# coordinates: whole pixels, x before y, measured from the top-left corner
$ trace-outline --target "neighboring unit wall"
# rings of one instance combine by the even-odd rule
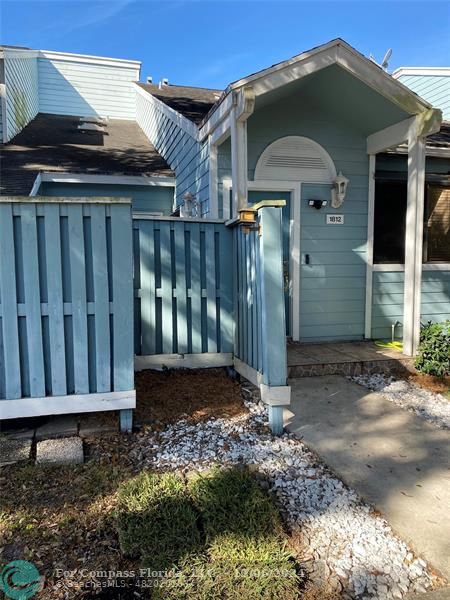
[[[395,338],[402,339],[403,313],[404,271],[381,271],[374,272],[373,287],[372,338],[377,339],[391,339],[393,323],[399,323],[395,328]],[[421,323],[425,325],[428,321],[441,322],[450,319],[450,271],[432,270],[422,270]]]
[[[6,114],[2,127],[6,129],[5,141],[9,141],[18,133],[35,117],[39,110],[37,61],[36,57],[25,53],[6,53],[4,60],[5,96],[5,110]]]
[[[208,142],[201,143],[197,141],[196,126],[185,118],[171,110],[149,94],[136,86],[136,121],[160,154],[164,157],[176,175],[176,205],[182,204],[184,193],[189,192],[194,195],[201,207],[201,216],[207,215],[209,211],[209,165]]]
[[[435,107],[440,108],[443,112],[443,116],[444,120],[450,120],[450,68],[444,69],[407,69],[399,69],[392,74],[397,79]]]
[[[4,114],[6,111],[6,98],[5,93],[4,70],[4,59],[0,57],[0,144],[4,143],[4,131],[3,126]]]
[[[93,115],[106,116],[118,119],[135,119],[135,94],[133,88],[133,82],[139,80],[140,62],[75,55],[42,51],[38,59],[39,89],[39,111],[44,113],[74,115],[84,116]]]
[[[93,196],[102,197],[114,197],[131,198],[133,212],[141,212],[160,213],[163,215],[170,215],[173,209],[174,188],[169,186],[124,185],[112,184],[82,184],[47,182],[43,182],[38,191],[37,195],[41,196],[66,197],[89,197]]]

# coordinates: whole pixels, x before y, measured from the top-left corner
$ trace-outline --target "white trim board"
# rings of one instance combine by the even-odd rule
[[[450,67],[400,67],[392,72],[392,77],[396,79],[403,75],[413,75],[436,76],[446,76],[450,77]]]
[[[233,365],[233,355],[230,353],[201,353],[199,354],[165,354],[155,355],[135,356],[135,371],[139,371],[147,369],[162,370],[165,368],[173,369],[186,368],[190,369],[205,368],[224,367]]]
[[[234,356],[234,369],[243,377],[260,389],[261,399],[267,406],[286,406],[290,405],[291,397],[291,387],[287,385],[285,386],[270,386],[263,383],[263,375],[261,373],[238,358]]]
[[[134,409],[136,406],[136,393],[134,389],[129,391],[122,391],[99,393],[67,395],[65,396],[49,396],[37,398],[23,398],[7,400],[0,400],[0,420],[4,419],[21,418],[49,415],[68,414],[90,412],[100,412],[113,410]]]
[[[43,171],[39,174],[42,182],[81,184],[86,183],[97,184],[120,185],[164,186],[175,187],[175,177],[163,176],[135,176],[113,175],[103,175],[80,173]]]
[[[373,286],[373,275],[374,267],[373,258],[374,236],[375,193],[376,155],[371,154],[369,157],[369,170],[368,193],[368,212],[367,235],[367,251],[366,255],[367,259],[366,268],[366,281],[365,304],[365,339],[371,339],[372,335],[372,308]]]
[[[138,93],[144,98],[155,106],[161,112],[181,129],[196,141],[199,141],[199,130],[197,126],[183,115],[166,104],[154,96],[135,82],[133,82],[134,87],[137,93]],[[137,124],[140,126],[140,122],[136,120]]]
[[[117,67],[130,69],[133,68],[137,70],[138,78],[141,66],[141,61],[106,57],[62,52],[44,50],[35,51],[37,58],[45,58],[51,60],[62,60],[68,62],[80,62],[88,64],[92,64]]]

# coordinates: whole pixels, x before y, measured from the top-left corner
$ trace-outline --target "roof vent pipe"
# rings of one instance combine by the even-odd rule
[[[153,80],[153,77],[151,76],[147,76],[146,81],[146,83],[151,84],[152,84]]]
[[[163,78],[162,80],[162,84],[163,86],[167,86],[169,85],[169,81],[168,78]]]

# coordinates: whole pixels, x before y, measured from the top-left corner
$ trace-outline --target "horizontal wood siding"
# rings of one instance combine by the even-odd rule
[[[175,116],[171,118],[158,106],[158,102],[148,94],[144,95],[141,91],[136,91],[136,118],[137,122],[150,141],[166,160],[176,176],[176,201],[177,205],[181,204],[185,193],[189,192],[195,196],[200,205],[201,216],[206,216],[209,212],[209,150],[207,142],[198,143],[197,139],[180,127]]]
[[[71,395],[134,390],[133,346],[132,241],[131,211],[129,204],[100,204],[64,201],[60,202],[0,202],[0,362],[0,399],[58,397]]]
[[[232,233],[223,223],[199,222],[171,219],[135,218],[133,223],[135,328],[135,353],[139,355],[168,354],[229,353],[233,351],[232,250]]]
[[[5,57],[4,62],[5,90],[6,102],[6,116],[4,126],[7,132],[7,141],[11,140],[17,134],[35,117],[39,110],[38,85],[38,79],[37,58],[31,58]]]
[[[450,76],[438,75],[424,75],[404,74],[397,78],[402,83],[408,87],[421,97],[437,108],[440,108],[443,112],[443,119],[450,120]]]
[[[373,272],[372,332],[372,337],[376,339],[391,339],[392,325],[399,320],[400,326],[396,327],[395,332],[396,338],[402,339],[404,289],[404,272]],[[450,271],[433,271],[423,270],[422,275],[421,316],[422,325],[429,321],[440,322],[450,319]]]
[[[39,80],[39,111],[45,113],[86,116],[91,115],[107,116],[118,119],[135,119],[136,114],[135,105],[135,95],[133,82],[139,80],[139,70],[132,65],[110,66],[98,63],[89,64],[82,61],[64,60],[64,58],[45,58],[41,57],[37,60]]]

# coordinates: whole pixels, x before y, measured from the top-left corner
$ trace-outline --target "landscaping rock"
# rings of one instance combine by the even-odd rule
[[[50,418],[48,422],[42,425],[36,429],[36,440],[55,439],[76,436],[78,433],[78,423],[76,415],[58,415]]]
[[[39,464],[80,464],[84,462],[83,444],[82,439],[78,437],[71,438],[51,439],[39,441],[36,448],[36,462]]]
[[[31,451],[31,439],[12,439],[6,436],[0,438],[0,466],[4,466],[29,460]]]
[[[218,418],[196,423],[180,420],[161,431],[149,429],[139,436],[129,453],[129,458],[140,468],[184,473],[207,471],[215,466],[245,465],[259,481],[263,479],[282,513],[288,530],[300,530],[309,547],[303,550],[313,557],[313,581],[322,578],[324,589],[334,591],[334,595],[328,597],[378,599],[376,600],[401,598],[408,592],[432,589],[436,579],[425,563],[417,559],[405,543],[396,536],[387,522],[323,465],[318,459],[301,441],[291,434],[273,437],[268,429],[267,409],[262,403],[244,400],[249,413],[226,418]]]
[[[450,400],[446,398],[441,394],[430,391],[422,388],[410,381],[389,376],[382,374],[374,374],[372,375],[360,375],[349,378],[357,383],[371,390],[378,392],[390,401],[403,408],[413,412],[418,416],[423,419],[442,429],[450,429]]]

